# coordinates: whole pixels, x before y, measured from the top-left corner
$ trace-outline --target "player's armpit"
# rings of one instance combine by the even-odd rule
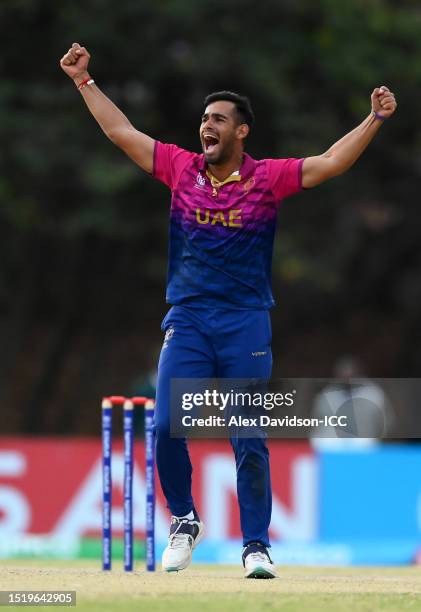
[[[137,130],[132,125],[111,129],[107,134],[111,141],[124,151],[130,158],[144,170],[151,174],[153,170],[153,164],[155,140],[147,135]]]

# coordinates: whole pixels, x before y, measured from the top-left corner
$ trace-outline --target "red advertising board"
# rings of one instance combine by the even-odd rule
[[[42,534],[69,538],[100,534],[102,489],[101,472],[101,445],[98,439],[62,438],[0,438],[0,532],[11,535]],[[272,441],[270,445],[273,494],[273,510],[271,530],[272,539],[309,540],[316,536],[317,520],[317,476],[315,459],[308,443],[297,441]],[[235,465],[229,442],[224,440],[191,441],[189,445],[193,467],[193,491],[196,505],[206,525],[208,539],[240,538],[239,515],[236,498]],[[134,482],[134,522],[136,531],[140,536],[144,530],[145,483],[144,478],[144,447],[140,442],[136,447]],[[114,443],[113,474],[113,524],[117,534],[122,528],[122,496],[123,460],[121,442]],[[158,485],[156,523],[158,540],[165,540],[168,530],[168,514],[162,494]]]

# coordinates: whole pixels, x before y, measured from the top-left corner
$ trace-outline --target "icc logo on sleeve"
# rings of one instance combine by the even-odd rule
[[[174,327],[169,327],[171,328],[168,328],[165,334],[163,346],[163,349],[165,349],[168,345],[169,340],[173,337],[175,331]]]

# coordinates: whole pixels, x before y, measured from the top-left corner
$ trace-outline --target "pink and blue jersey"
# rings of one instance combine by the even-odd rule
[[[255,160],[245,153],[238,178],[217,188],[213,187],[208,176],[204,155],[189,152],[174,145],[155,142],[153,176],[169,187],[172,192],[170,219],[169,260],[167,294],[167,302],[174,305],[204,306],[218,308],[251,309],[268,309],[274,305],[271,286],[271,268],[277,213],[281,200],[299,191],[302,185],[301,176],[303,159],[273,159]]]

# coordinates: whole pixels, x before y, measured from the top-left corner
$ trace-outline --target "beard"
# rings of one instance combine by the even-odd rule
[[[208,152],[204,151],[205,160],[208,164],[215,165],[221,165],[227,162],[232,156],[234,148],[232,144],[230,143],[224,146],[220,146],[220,142],[214,151]]]

